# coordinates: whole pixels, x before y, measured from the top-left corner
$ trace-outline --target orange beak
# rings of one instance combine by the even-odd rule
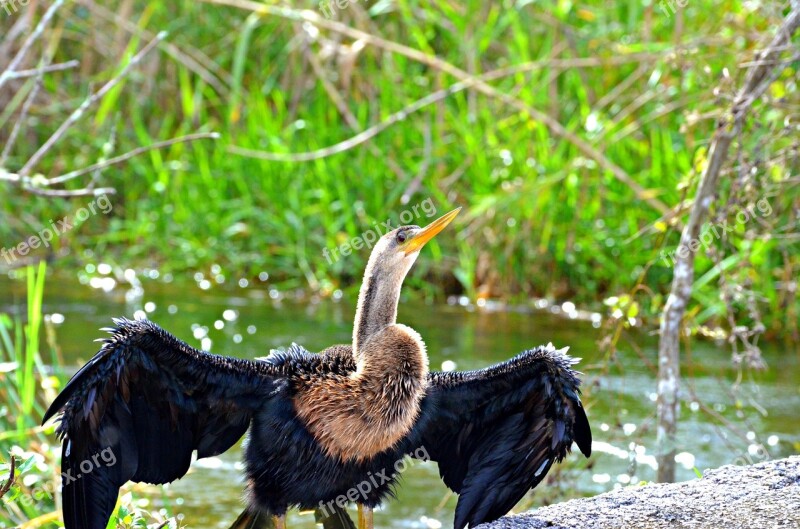
[[[461,209],[460,207],[447,213],[416,233],[413,237],[407,240],[403,245],[402,249],[407,255],[420,250],[428,242],[440,232],[457,216]]]

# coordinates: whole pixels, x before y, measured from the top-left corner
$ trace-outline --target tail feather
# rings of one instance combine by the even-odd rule
[[[338,505],[333,505],[333,510],[330,514],[325,510],[315,509],[315,519],[318,524],[322,524],[323,529],[357,529],[355,524],[345,509],[340,508]]]
[[[274,517],[273,516],[260,511],[254,512],[247,507],[239,516],[229,529],[275,529]]]

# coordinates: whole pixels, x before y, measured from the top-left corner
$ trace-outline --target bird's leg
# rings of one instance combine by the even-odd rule
[[[358,529],[374,529],[373,508],[365,506],[359,503],[358,506]]]
[[[273,519],[275,529],[286,529],[286,515],[285,514],[278,516],[274,516]]]

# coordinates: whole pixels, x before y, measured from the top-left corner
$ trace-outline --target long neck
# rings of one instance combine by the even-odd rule
[[[387,273],[371,260],[368,264],[360,291],[353,333],[353,342],[354,354],[358,357],[359,351],[370,336],[381,329],[396,322],[397,310],[402,282],[406,271],[402,271],[402,276],[397,278],[397,274]]]

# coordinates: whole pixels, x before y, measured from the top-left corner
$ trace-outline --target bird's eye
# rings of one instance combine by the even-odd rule
[[[405,242],[407,240],[407,236],[406,232],[399,232],[396,236],[396,241],[401,244]]]

